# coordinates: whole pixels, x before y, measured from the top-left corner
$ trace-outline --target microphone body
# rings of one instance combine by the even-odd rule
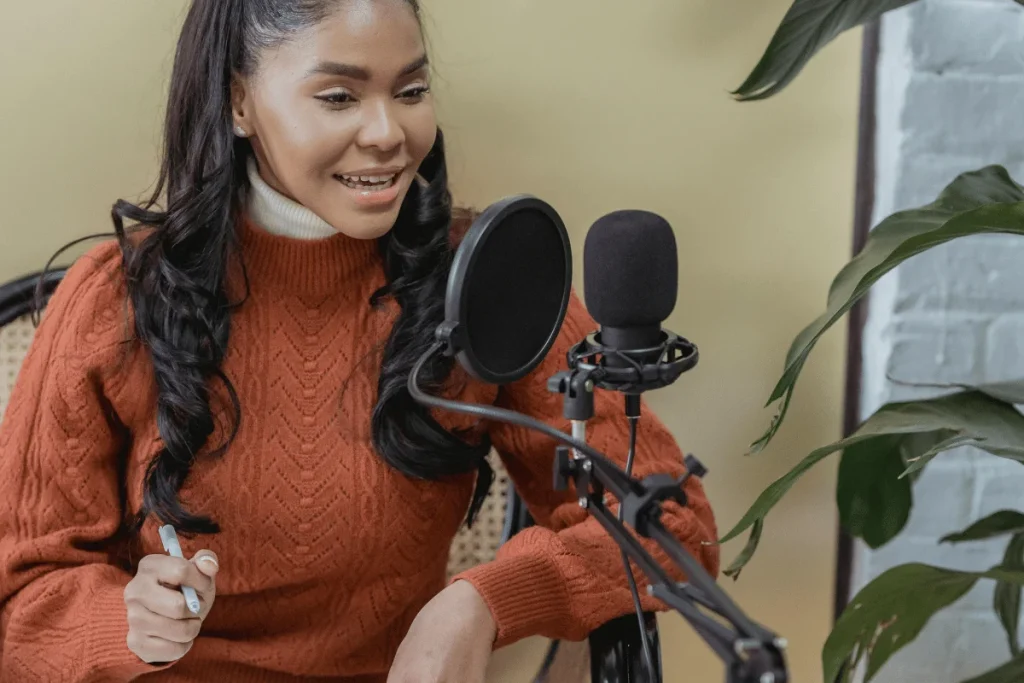
[[[697,349],[692,343],[661,327],[675,307],[678,287],[678,260],[675,236],[669,223],[662,217],[647,211],[624,210],[611,213],[597,220],[587,234],[584,252],[584,297],[588,311],[601,328],[569,352],[569,366],[574,369],[594,369],[594,381],[598,387],[620,391],[632,398],[645,391],[666,386],[697,363]],[[627,402],[628,415],[638,414],[638,400]]]
[[[678,284],[678,262],[676,242],[672,228],[664,218],[647,211],[624,210],[611,213],[597,220],[587,234],[584,251],[584,290],[586,306],[592,316],[601,326],[601,341],[605,346],[626,351],[650,349],[660,342],[661,326],[675,308]]]
[[[602,325],[597,339],[603,346],[620,351],[626,356],[632,356],[643,362],[650,362],[657,359],[660,354],[658,347],[662,342],[665,336],[660,325],[629,327],[616,327]],[[629,367],[627,360],[620,356],[612,355],[606,358],[606,363],[612,367]]]

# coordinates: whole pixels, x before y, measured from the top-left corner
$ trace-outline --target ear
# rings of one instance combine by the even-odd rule
[[[249,89],[246,78],[234,73],[231,84],[231,105],[234,130],[239,137],[250,137],[254,134],[251,107],[252,99],[249,94]]]

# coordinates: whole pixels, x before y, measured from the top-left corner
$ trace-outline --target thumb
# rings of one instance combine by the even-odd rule
[[[199,551],[193,556],[192,561],[203,574],[211,578],[215,578],[219,570],[219,561],[217,556],[213,551],[204,549]]]

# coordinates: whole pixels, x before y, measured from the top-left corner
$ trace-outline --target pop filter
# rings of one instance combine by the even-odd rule
[[[516,195],[497,202],[490,206],[474,221],[457,249],[449,276],[446,295],[446,321],[437,333],[464,368],[477,379],[493,384],[506,384],[525,377],[543,360],[557,337],[568,306],[572,281],[572,260],[570,243],[564,223],[552,207],[538,198],[527,195]]]

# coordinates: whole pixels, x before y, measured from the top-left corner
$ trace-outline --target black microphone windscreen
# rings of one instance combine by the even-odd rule
[[[515,373],[532,361],[561,324],[564,286],[568,278],[564,245],[559,233],[547,215],[538,210],[521,210],[504,218],[504,224],[493,231],[479,257],[468,292],[465,327],[467,339],[483,362],[497,374]]]
[[[626,328],[659,325],[668,318],[676,304],[678,284],[678,258],[674,233],[666,219],[651,212],[635,210],[623,210],[611,213],[597,220],[587,234],[584,247],[584,298],[589,314],[603,327]]]
[[[560,217],[550,205],[530,195],[516,195],[492,204],[474,222],[457,250],[449,278],[445,305],[447,322],[456,324],[458,331],[456,345],[459,362],[476,377],[493,384],[505,384],[523,378],[542,361],[556,339],[568,306],[572,281],[572,259],[568,234]]]

